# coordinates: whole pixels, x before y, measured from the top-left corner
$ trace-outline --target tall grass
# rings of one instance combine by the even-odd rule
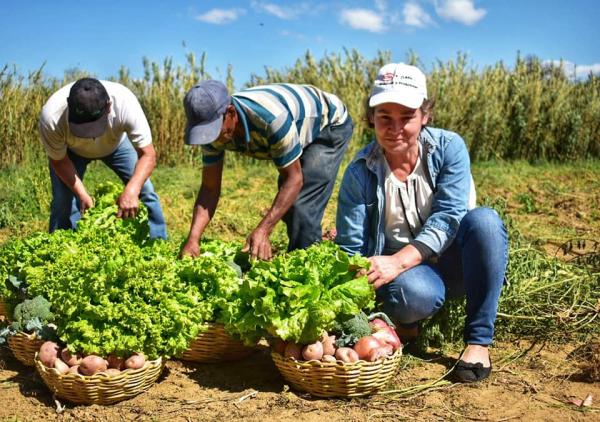
[[[586,80],[571,81],[560,68],[546,66],[538,58],[517,56],[515,66],[509,67],[501,62],[479,69],[469,66],[467,56],[459,53],[455,59],[436,63],[428,74],[430,96],[436,99],[433,125],[459,132],[466,139],[473,160],[506,159],[546,160],[561,161],[600,157],[600,77],[590,75]],[[199,150],[184,147],[182,141],[185,123],[182,101],[183,95],[195,82],[212,77],[206,70],[206,57],[203,53],[198,60],[194,54],[188,54],[184,65],[174,65],[171,57],[159,62],[144,59],[144,77],[135,79],[124,66],[112,79],[125,84],[137,95],[149,119],[160,164],[167,165],[196,161]],[[309,51],[292,66],[278,69],[266,66],[263,75],[252,75],[249,81],[237,87],[276,82],[308,83],[337,94],[348,106],[356,126],[351,153],[369,140],[372,135],[364,120],[364,104],[378,67],[392,60],[388,52],[380,52],[372,59],[365,58],[358,50],[345,50],[340,53],[330,53],[317,60]],[[23,77],[14,67],[4,66],[0,74],[0,168],[37,161],[45,157],[37,133],[37,119],[43,104],[58,87],[81,76],[85,71],[68,71],[62,79],[44,77],[42,69]],[[232,91],[235,84],[232,74],[232,67],[228,66],[225,81]],[[411,52],[406,61],[419,64],[417,55]]]

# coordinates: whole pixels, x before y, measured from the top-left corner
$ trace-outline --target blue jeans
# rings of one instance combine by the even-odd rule
[[[339,168],[344,154],[347,149],[352,135],[353,127],[352,120],[349,115],[347,119],[342,125],[325,127],[311,143],[305,147],[300,158],[303,176],[303,185],[297,199],[281,220],[286,224],[289,241],[288,250],[305,248],[322,240],[322,229],[321,224],[325,209],[333,190]],[[282,181],[281,176],[278,181],[278,186],[281,186]]]
[[[462,218],[457,235],[450,247],[441,255],[436,263],[424,263],[402,273],[391,282],[379,288],[376,293],[384,312],[399,324],[409,326],[434,314],[441,308],[447,298],[466,296],[466,318],[464,330],[464,340],[466,344],[489,345],[492,341],[499,298],[504,280],[508,256],[508,236],[502,220],[494,210],[482,207],[471,210]]]
[[[58,177],[51,166],[49,165],[52,190],[52,198],[49,228],[50,233],[58,229],[76,229],[77,221],[81,218],[79,201],[71,190]],[[149,178],[143,185],[140,194],[140,199],[148,207],[149,233],[151,238],[167,239],[167,233],[165,221],[158,197]],[[128,140],[124,140],[113,153],[100,159],[126,183],[130,180],[133,175],[138,156],[133,146]],[[87,165],[93,160],[77,155],[69,149],[67,153],[73,163],[79,177],[83,180]]]

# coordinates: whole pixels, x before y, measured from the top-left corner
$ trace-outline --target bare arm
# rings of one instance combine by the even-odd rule
[[[80,211],[83,215],[87,209],[93,207],[93,200],[86,190],[81,179],[68,155],[65,155],[63,159],[57,160],[50,159],[50,164],[56,174],[65,185],[73,192],[80,202]]]
[[[300,161],[297,159],[289,165],[279,170],[283,182],[274,200],[270,209],[253,232],[249,236],[244,247],[243,251],[249,251],[253,258],[267,259],[271,259],[272,255],[271,246],[269,239],[271,233],[275,226],[283,217],[296,200],[303,185],[303,176]]]
[[[203,167],[202,176],[202,183],[197,197],[194,206],[192,221],[189,233],[186,241],[180,252],[180,256],[190,256],[197,257],[200,253],[200,248],[199,246],[202,235],[206,227],[214,215],[220,198],[223,166],[223,160],[211,166]]]
[[[156,165],[156,153],[152,143],[142,148],[136,148],[139,157],[132,177],[127,184],[123,192],[118,199],[117,203],[119,210],[116,216],[124,218],[135,217],[139,208],[139,197],[142,186],[150,176]]]

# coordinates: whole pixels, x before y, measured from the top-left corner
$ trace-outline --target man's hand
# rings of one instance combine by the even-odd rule
[[[271,244],[269,238],[269,233],[265,230],[260,227],[256,229],[249,235],[243,248],[242,247],[242,252],[248,252],[253,259],[270,260],[272,259],[272,251]]]
[[[139,195],[134,192],[126,187],[122,194],[121,194],[117,200],[117,204],[119,208],[117,213],[117,217],[122,218],[133,218],[136,216],[139,209]]]
[[[179,258],[182,258],[186,256],[191,256],[189,257],[195,258],[199,256],[200,254],[200,247],[198,243],[199,242],[194,242],[188,240],[183,246],[180,251],[179,256]]]
[[[83,216],[88,209],[93,207],[94,203],[93,199],[87,192],[83,192],[83,194],[79,197],[80,207],[80,212],[82,216]]]

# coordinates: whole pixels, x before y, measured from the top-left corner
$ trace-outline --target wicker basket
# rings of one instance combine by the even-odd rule
[[[231,337],[225,330],[223,324],[208,323],[208,329],[200,334],[190,345],[188,349],[181,354],[178,358],[185,361],[207,363],[211,363],[238,360],[247,356],[252,353],[254,349],[246,346],[241,342]]]
[[[399,366],[402,354],[399,348],[394,354],[374,362],[360,361],[352,363],[345,363],[340,361],[332,362],[324,362],[315,360],[307,361],[298,361],[292,358],[286,358],[272,350],[271,355],[275,364],[283,376],[295,389],[306,392],[319,397],[356,397],[369,395],[378,392],[393,378]]]
[[[144,367],[136,370],[130,369],[123,371],[117,375],[109,375],[102,373],[91,376],[85,376],[78,374],[60,374],[55,368],[47,368],[36,356],[35,363],[37,371],[49,389],[59,397],[76,404],[99,404],[103,405],[112,404],[135,396],[149,389],[156,381],[162,372],[165,363],[162,358],[152,361],[147,361]]]
[[[10,315],[9,314],[8,306],[0,297],[0,321],[3,320],[9,320]]]
[[[19,332],[16,334],[8,337],[8,341],[9,347],[16,358],[22,363],[27,366],[34,366],[34,359],[35,355],[39,350],[44,341],[36,336],[35,334],[30,334],[23,332]]]

